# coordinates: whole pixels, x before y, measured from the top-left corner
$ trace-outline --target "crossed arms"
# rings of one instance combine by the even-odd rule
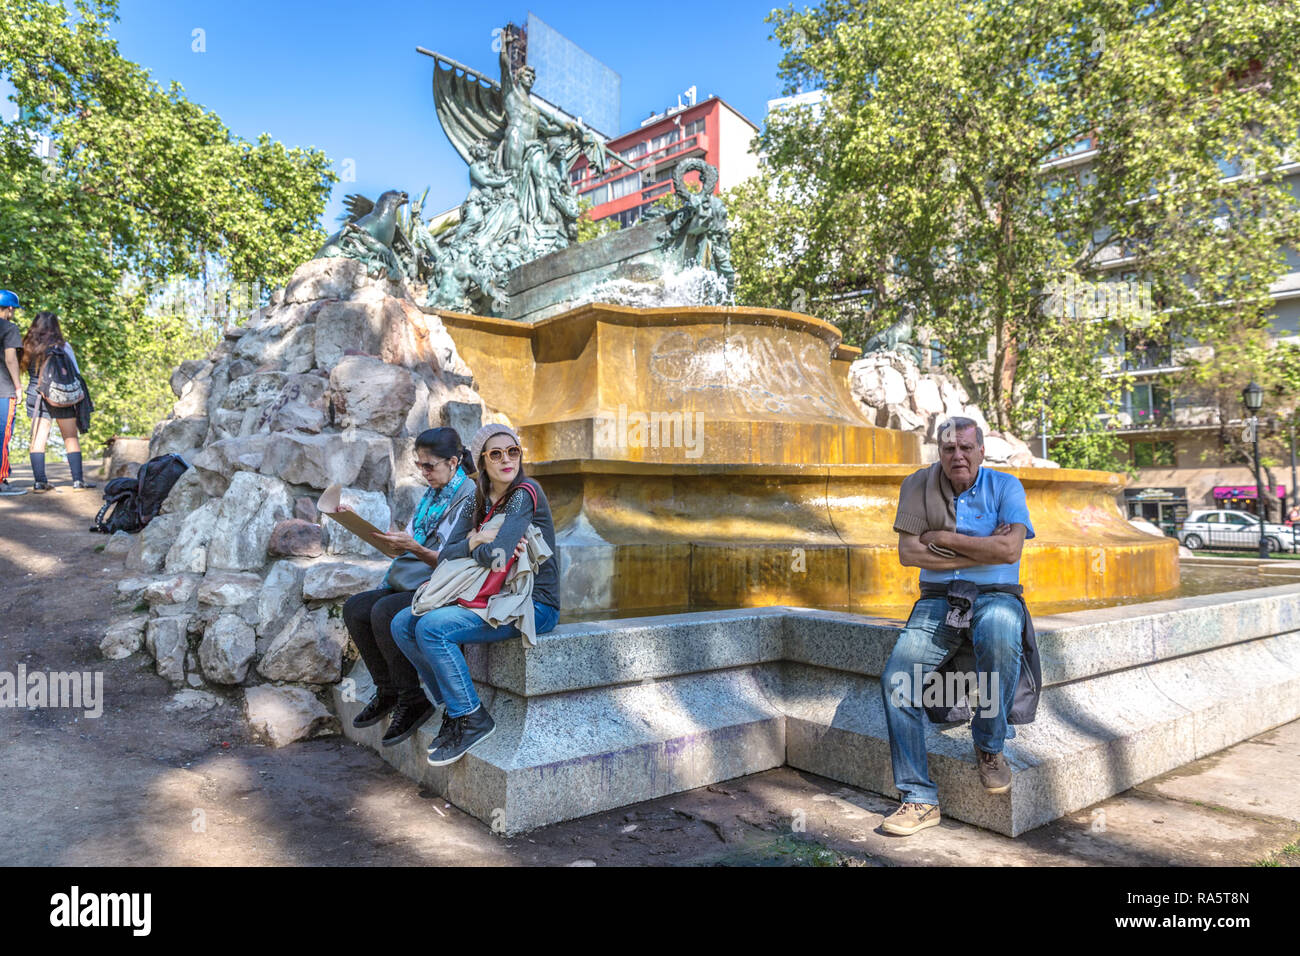
[[[900,563],[904,566],[942,571],[963,569],[980,565],[1011,564],[1019,560],[1027,531],[1026,525],[1018,523],[999,525],[990,536],[974,536],[945,531],[928,531],[920,535],[900,533],[898,549]],[[946,557],[929,550],[930,544],[957,552],[957,557]]]

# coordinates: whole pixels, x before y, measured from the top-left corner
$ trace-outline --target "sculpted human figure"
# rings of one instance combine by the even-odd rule
[[[492,159],[492,146],[485,141],[480,140],[471,146],[473,161],[468,167],[471,184],[471,188],[461,208],[461,221],[454,236],[454,241],[458,241],[475,232],[483,222],[486,210],[498,204],[503,199],[502,192],[511,182],[511,178],[502,171]]]

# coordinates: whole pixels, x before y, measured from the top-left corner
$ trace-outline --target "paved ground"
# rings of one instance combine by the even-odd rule
[[[50,476],[61,491],[0,500],[0,670],[96,670],[104,673],[105,711],[97,720],[66,709],[0,710],[0,864],[100,864],[869,865],[1300,865],[1300,722],[1289,724],[1013,840],[952,821],[908,839],[889,837],[876,830],[890,800],[786,767],[506,839],[405,779],[370,752],[334,737],[274,751],[249,742],[233,700],[207,711],[179,706],[174,690],[137,656],[123,661],[102,661],[96,645],[106,623],[121,560],[96,553],[104,538],[85,533],[100,503],[96,492],[72,493],[65,468],[53,465]]]

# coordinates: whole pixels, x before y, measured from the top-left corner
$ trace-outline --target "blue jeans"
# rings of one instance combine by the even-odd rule
[[[452,603],[416,618],[408,607],[394,617],[390,626],[394,642],[418,672],[435,704],[445,703],[447,717],[460,717],[475,711],[480,704],[460,645],[470,643],[489,643],[522,636],[513,624],[492,628],[471,610]],[[549,632],[555,627],[559,613],[557,608],[544,604],[534,603],[535,630],[539,634]]]
[[[894,779],[902,801],[938,805],[938,788],[929,775],[924,722],[922,680],[960,648],[963,633],[944,624],[949,607],[945,598],[937,597],[918,601],[887,662],[881,680]],[[979,595],[974,604],[970,632],[974,653],[978,687],[988,689],[992,700],[981,699],[971,722],[972,739],[978,748],[989,753],[1001,753],[1005,739],[1015,733],[1005,721],[1015,697],[1022,652],[1023,608],[1014,595],[991,592]]]

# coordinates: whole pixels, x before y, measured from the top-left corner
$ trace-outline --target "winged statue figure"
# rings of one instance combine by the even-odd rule
[[[465,308],[474,289],[491,300],[499,311],[506,302],[504,272],[576,241],[579,203],[568,174],[580,154],[601,174],[606,170],[607,158],[622,159],[609,152],[600,138],[583,124],[552,111],[531,95],[536,73],[529,65],[513,70],[509,57],[514,35],[510,29],[503,31],[497,80],[442,55],[417,48],[434,59],[433,90],[436,113],[449,141],[469,167],[470,192],[461,208],[460,224],[443,238],[434,254],[427,304],[454,309]]]

